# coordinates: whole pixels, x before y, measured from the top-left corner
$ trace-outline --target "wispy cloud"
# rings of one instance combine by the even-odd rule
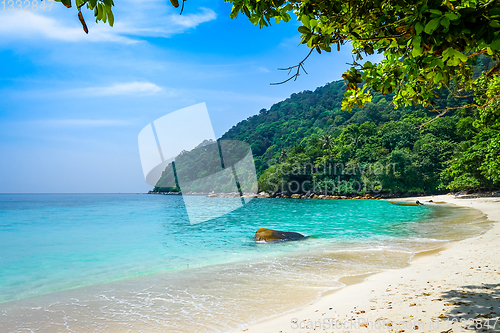
[[[55,127],[59,128],[66,127],[76,128],[78,127],[83,128],[106,127],[117,127],[128,126],[134,124],[134,122],[130,120],[116,119],[78,119],[41,119],[37,120],[16,122],[12,122],[13,125],[31,126],[42,127]]]
[[[180,15],[178,13],[172,14],[166,5],[160,6],[156,2],[148,4],[141,4],[141,9],[139,12],[125,13],[123,19],[117,23],[115,27],[118,33],[123,35],[134,36],[159,37],[169,37],[175,34],[182,33],[190,29],[196,28],[200,24],[214,20],[218,17],[213,10],[205,8],[201,8],[199,12]],[[155,12],[154,18],[150,13]]]
[[[265,73],[269,73],[270,71],[267,67],[261,66],[260,66],[255,69],[259,72]]]
[[[88,35],[84,33],[75,12],[69,12],[58,3],[54,4],[51,12],[9,11],[0,12],[0,37],[4,40],[37,39],[49,39],[67,42],[114,42],[128,44],[140,42],[140,37],[168,37],[192,29],[205,22],[215,20],[217,16],[213,9],[201,8],[198,12],[179,15],[173,12],[171,5],[164,1],[145,1],[137,2],[130,0],[128,1],[121,1],[115,9],[115,26],[111,27],[104,23],[94,24],[92,13],[87,10],[82,10],[90,30]]]
[[[9,12],[8,15],[4,14],[0,21],[0,36],[4,39],[10,40],[29,39],[37,39],[44,38],[68,42],[79,42],[83,41],[100,42],[117,42],[129,44],[138,42],[137,41],[127,37],[122,36],[108,29],[102,25],[96,25],[92,27],[92,33],[87,35],[83,32],[82,28],[77,25],[68,25],[60,20],[32,12]]]
[[[162,92],[162,88],[153,83],[147,82],[135,82],[121,83],[117,83],[109,86],[93,87],[73,91],[81,95],[102,96],[132,95],[140,96],[156,94]]]
[[[202,12],[195,14],[190,14],[179,16],[181,15],[172,15],[169,17],[171,24],[176,25],[181,28],[193,28],[203,23],[215,20],[217,16],[215,12],[210,9],[202,8]]]
[[[43,120],[37,121],[41,124],[60,127],[64,126],[71,127],[108,127],[127,126],[133,123],[127,120],[113,119],[50,119],[48,120]]]
[[[130,82],[118,82],[107,85],[100,85],[83,87],[76,89],[74,88],[64,89],[59,82],[56,89],[55,82],[52,88],[43,87],[39,89],[15,90],[7,88],[3,89],[0,88],[0,96],[7,96],[11,98],[21,99],[25,100],[29,98],[38,99],[44,99],[51,98],[60,100],[70,98],[105,97],[121,96],[123,98],[134,98],[146,96],[159,95],[165,98],[175,97],[179,95],[180,89],[164,88],[148,81],[132,81]],[[82,82],[74,83],[67,82],[65,86],[82,86]]]

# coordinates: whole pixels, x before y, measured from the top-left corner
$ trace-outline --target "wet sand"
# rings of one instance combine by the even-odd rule
[[[341,279],[348,286],[332,293],[325,294],[319,300],[299,309],[242,327],[237,332],[255,333],[322,332],[382,331],[387,332],[469,332],[473,330],[480,332],[500,332],[500,222],[500,198],[463,199],[452,196],[433,196],[431,197],[407,198],[398,201],[424,201],[432,200],[476,209],[484,213],[493,224],[492,228],[482,235],[451,243],[438,250],[423,252],[413,258],[409,267],[389,270],[373,275]]]

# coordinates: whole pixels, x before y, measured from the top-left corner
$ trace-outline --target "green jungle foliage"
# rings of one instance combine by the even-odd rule
[[[220,140],[240,140],[249,144],[253,152],[260,190],[271,192],[285,192],[290,193],[312,191],[318,193],[353,193],[359,191],[381,191],[387,193],[432,193],[448,191],[473,191],[499,188],[500,181],[500,109],[496,107],[479,111],[475,107],[460,108],[446,112],[437,118],[435,108],[441,109],[471,104],[474,97],[458,98],[446,89],[437,92],[436,107],[411,106],[395,108],[392,102],[392,94],[385,95],[372,91],[372,100],[365,105],[348,112],[341,110],[345,87],[344,81],[335,81],[315,90],[297,93],[267,109],[262,109],[258,114],[240,122],[223,135]],[[491,58],[481,57],[475,69],[478,75],[491,67]],[[171,190],[175,185],[166,186],[165,179],[172,176],[167,167],[165,175],[154,190],[159,191]],[[195,163],[193,158],[190,165],[206,166],[211,164],[207,161]],[[203,177],[203,167],[192,178]]]
[[[317,88],[314,92],[304,91],[272,106],[269,110],[263,109],[260,113],[241,122],[224,134],[221,139],[241,140],[250,144],[255,158],[260,190],[295,192],[296,186],[290,189],[287,184],[296,181],[300,184],[310,181],[300,192],[314,190],[314,184],[324,193],[325,185],[329,192],[345,192],[346,189],[339,188],[339,181],[358,181],[369,188],[394,193],[429,193],[447,191],[491,189],[500,186],[500,123],[497,109],[489,115],[491,119],[483,119],[474,108],[456,109],[421,127],[436,116],[432,109],[414,106],[395,109],[391,101],[392,95],[373,94],[372,101],[349,113],[340,109],[346,85],[341,80]],[[438,108],[469,104],[473,98],[456,99],[444,89],[437,100]],[[481,66],[489,67],[489,58],[482,58]],[[336,191],[332,191],[331,182],[336,183]]]

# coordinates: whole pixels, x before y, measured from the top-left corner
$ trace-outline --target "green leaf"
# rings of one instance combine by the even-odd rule
[[[302,33],[303,34],[305,34],[310,33],[310,29],[309,29],[304,26],[300,26],[298,29],[298,31]]]
[[[424,26],[421,22],[417,22],[415,25],[415,28],[417,35],[421,35],[419,34],[424,30]]]
[[[461,62],[459,58],[457,58],[453,57],[455,58],[450,58],[447,62],[448,65],[451,66],[458,66]]]
[[[460,18],[460,14],[451,12],[447,12],[446,14],[445,12],[445,16],[448,20],[452,21],[457,19]]]
[[[500,15],[500,7],[496,7],[492,8],[489,12],[490,15]]]
[[[450,22],[448,18],[444,17],[443,17],[440,22],[440,24],[446,28],[448,28],[450,24]]]
[[[238,7],[233,6],[233,8],[230,14],[230,18],[233,19],[237,17],[238,15],[238,11],[239,11]]]
[[[303,25],[309,29],[311,29],[311,27],[309,17],[308,15],[303,15],[301,16],[301,20],[303,24]]]
[[[443,76],[441,72],[437,72],[434,77],[433,80],[434,84],[436,84],[441,81],[441,80],[443,77]]]
[[[307,41],[306,45],[310,48],[314,47],[313,46],[313,38],[311,38]]]
[[[461,63],[461,62],[465,62],[469,59],[468,58],[467,56],[451,47],[448,47],[443,53],[443,60],[449,59],[448,62],[449,65],[455,66]]]
[[[114,15],[111,10],[110,12],[109,10],[108,15],[108,21],[110,26],[113,27],[114,21]]]
[[[468,57],[462,53],[458,51],[457,52],[456,57],[457,57],[463,62],[464,62],[468,61]]]
[[[412,44],[413,47],[412,52],[412,56],[415,57],[420,55],[423,53],[423,49],[421,46],[421,38],[422,37],[418,36],[414,38],[413,37]]]
[[[490,21],[490,24],[489,24],[491,27],[498,28],[500,27],[500,25],[499,21],[495,20]]]
[[[441,18],[434,18],[426,24],[425,29],[424,29],[426,33],[430,35],[431,34],[437,29],[440,23]]]
[[[103,14],[104,10],[102,5],[103,4],[99,3],[97,9],[98,7],[98,15],[96,16],[96,20],[98,21],[102,19]]]
[[[490,45],[490,48],[497,51],[500,51],[500,39],[496,39],[498,40],[494,40]]]
[[[433,13],[431,14],[442,15],[442,12],[440,10],[434,9],[430,9],[429,12]]]

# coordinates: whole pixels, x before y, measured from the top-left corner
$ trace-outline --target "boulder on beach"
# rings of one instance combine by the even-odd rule
[[[293,232],[286,232],[275,230],[265,228],[261,228],[257,230],[257,231],[254,237],[256,241],[274,242],[281,241],[293,241],[306,239],[309,238],[299,233]]]

